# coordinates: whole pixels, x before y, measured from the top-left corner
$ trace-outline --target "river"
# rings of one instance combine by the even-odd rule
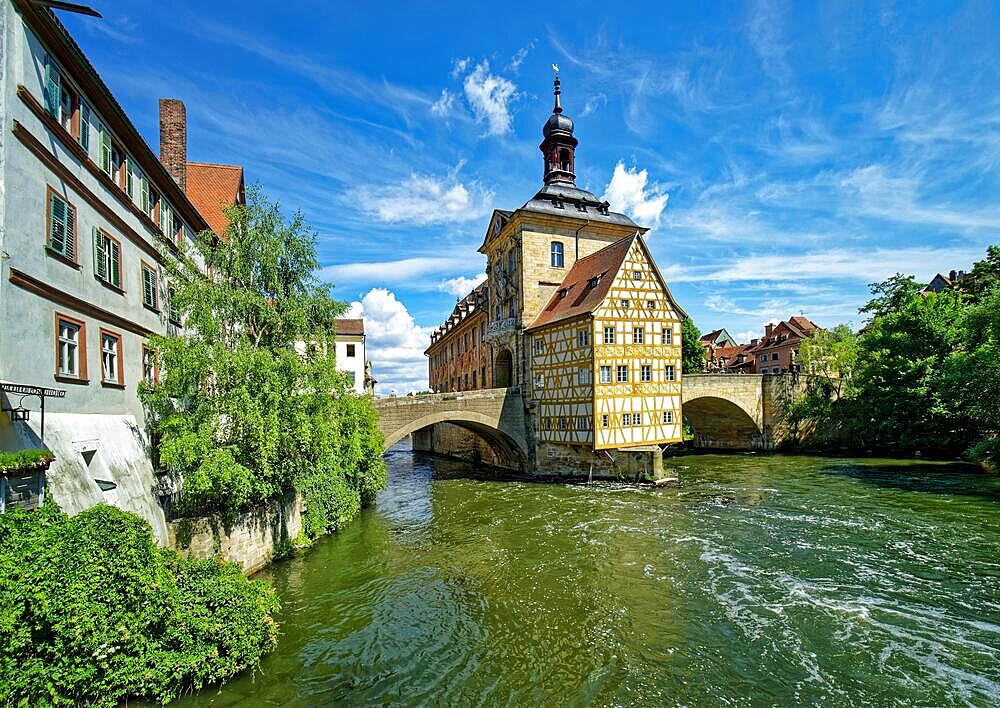
[[[1000,691],[1000,478],[964,466],[908,461],[749,455],[690,456],[664,461],[679,477],[679,486],[655,489],[619,484],[572,485],[472,480],[468,465],[398,449],[389,452],[390,483],[373,509],[302,557],[276,564],[259,576],[274,584],[282,597],[281,641],[257,674],[179,701],[179,705],[326,705],[330,704],[549,705],[947,704],[996,705]]]

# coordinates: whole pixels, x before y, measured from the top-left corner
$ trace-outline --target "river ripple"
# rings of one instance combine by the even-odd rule
[[[360,520],[300,558],[278,564],[260,575],[277,586],[283,600],[281,644],[257,674],[183,700],[180,705],[438,704],[443,705],[774,705],[991,705],[1000,701],[1000,479],[959,466],[916,462],[775,456],[699,456],[674,459],[679,487],[652,489],[613,484],[571,485],[475,480],[465,464],[394,450],[389,454],[390,486]]]

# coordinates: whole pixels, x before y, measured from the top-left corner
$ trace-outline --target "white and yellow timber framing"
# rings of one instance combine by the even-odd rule
[[[538,399],[538,441],[545,442],[593,445],[595,450],[677,442],[682,439],[681,378],[682,374],[681,319],[685,315],[673,299],[641,236],[637,236],[614,276],[605,299],[589,313],[575,319],[556,322],[533,331],[531,355],[534,391]],[[613,328],[612,343],[605,343],[605,328]],[[601,380],[603,366],[610,373],[610,382]],[[619,367],[626,367],[626,380],[620,381]],[[580,370],[589,367],[589,376],[580,374]]]

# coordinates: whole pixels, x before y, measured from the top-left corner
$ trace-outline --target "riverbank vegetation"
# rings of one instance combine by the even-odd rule
[[[985,259],[975,264],[968,279],[955,282],[940,293],[924,292],[912,276],[898,275],[872,286],[872,300],[860,310],[869,317],[859,334],[842,325],[803,343],[800,354],[804,369],[816,375],[805,398],[793,405],[788,419],[801,445],[831,449],[868,450],[891,454],[922,454],[945,457],[959,456],[995,464],[1000,460],[1000,247],[990,247]]]
[[[174,336],[155,336],[151,342],[161,368],[157,383],[142,385],[141,396],[148,408],[159,462],[180,484],[179,512],[186,516],[218,514],[229,518],[294,489],[305,497],[304,528],[311,538],[336,529],[372,502],[386,480],[381,439],[370,399],[354,396],[347,374],[335,368],[335,319],[346,307],[331,297],[329,287],[314,277],[319,268],[314,239],[298,215],[286,222],[276,205],[255,189],[248,192],[248,203],[227,209],[229,225],[221,242],[207,231],[198,237],[195,248],[211,274],[207,279],[189,257],[169,264],[173,318],[183,321],[185,329]]]
[[[262,582],[247,579],[236,564],[184,558],[155,544],[149,524],[136,515],[102,504],[70,518],[50,501],[33,513],[16,508],[0,516],[0,703],[7,705],[117,705],[131,696],[162,702],[253,668],[277,643],[277,628],[272,616],[279,608],[275,592]]]

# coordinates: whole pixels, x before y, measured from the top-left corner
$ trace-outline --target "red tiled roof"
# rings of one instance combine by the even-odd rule
[[[213,232],[220,238],[224,236],[228,222],[223,210],[237,203],[244,203],[244,183],[242,166],[186,162],[186,190],[188,198],[209,225]]]
[[[527,329],[531,330],[592,312],[596,308],[603,302],[615,277],[637,236],[632,236],[620,239],[598,251],[577,261],[543,310]]]
[[[704,343],[709,343],[714,344],[715,340],[723,330],[720,328],[707,333],[700,337],[700,341]]]
[[[337,334],[350,335],[364,335],[364,320],[359,318],[337,318],[335,322]]]

